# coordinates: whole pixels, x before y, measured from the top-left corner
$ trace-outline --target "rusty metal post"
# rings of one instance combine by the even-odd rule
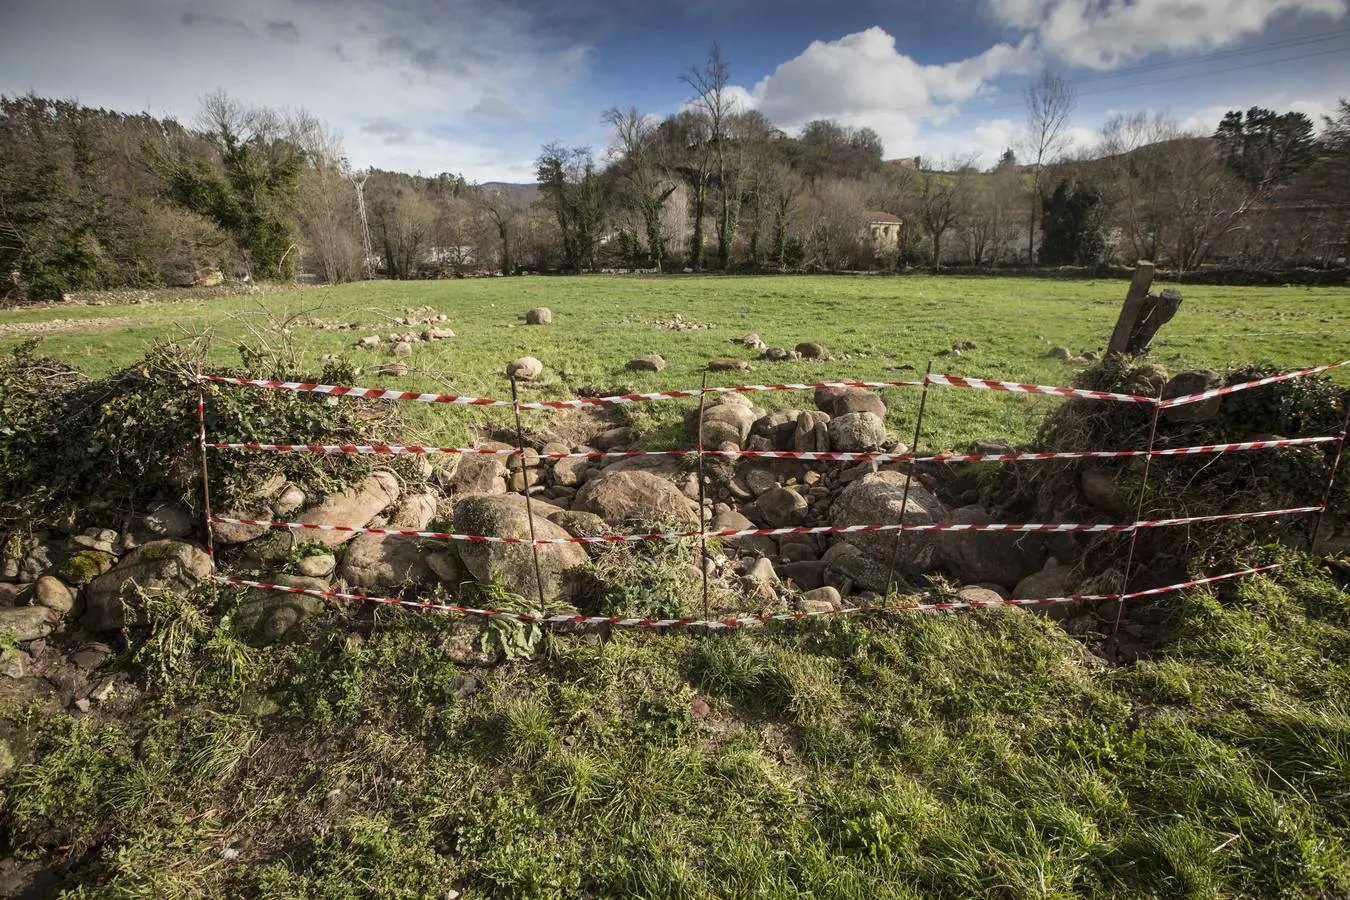
[[[1137,501],[1134,519],[1135,526],[1142,519],[1143,505],[1147,490],[1159,418],[1162,409],[1160,405],[1162,397],[1160,388],[1159,396],[1154,402],[1147,449],[1142,480]],[[1129,580],[1134,557],[1139,529],[1133,526],[1130,533],[1126,560],[1122,575],[1122,580],[1115,619],[1113,624],[1112,635],[1118,633],[1125,603],[1124,595],[1129,592]]]
[[[911,462],[902,493],[902,506],[900,516],[899,528],[896,532],[888,573],[885,596],[889,597],[895,586],[894,576],[902,541],[911,481],[917,474],[913,463]],[[917,454],[926,407],[926,402],[932,366],[931,357],[927,364],[921,390],[921,398],[916,420],[914,438],[909,450],[911,455]]]
[[[207,550],[214,568],[215,562],[214,534],[210,499],[206,433],[204,412],[205,406],[203,381],[200,362],[198,362],[196,383],[198,394],[197,408],[199,428],[199,445],[201,461],[201,471]]]
[[[1315,552],[1317,539],[1320,534],[1331,499],[1342,457],[1347,437],[1347,432],[1350,428],[1350,392],[1344,396],[1343,402],[1346,411],[1332,463],[1329,470],[1327,483],[1319,510],[1310,539],[1308,551],[1310,555]]]
[[[708,561],[706,553],[705,491],[704,480],[704,414],[706,405],[707,385],[707,374],[705,370],[703,376],[699,402],[697,432],[697,467],[699,510],[699,524],[700,570],[702,574],[702,594],[703,616],[705,623],[710,620],[709,607],[709,588]]]
[[[517,454],[520,464],[521,476],[525,499],[532,557],[535,574],[540,613],[546,612],[546,608],[541,570],[538,555],[538,548],[531,499],[529,490],[530,486],[526,461],[517,380],[514,375],[510,377],[511,384],[512,400],[517,436]]]

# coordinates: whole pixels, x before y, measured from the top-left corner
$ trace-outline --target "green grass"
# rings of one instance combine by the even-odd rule
[[[424,305],[447,314],[456,339],[418,346],[410,362],[421,374],[379,379],[368,368],[390,357],[351,349],[361,332],[322,332],[296,326],[292,339],[315,373],[324,354],[343,353],[366,367],[363,384],[496,397],[510,396],[501,367],[516,355],[535,355],[547,366],[542,382],[525,388],[527,399],[555,399],[586,391],[611,392],[699,386],[708,358],[745,355],[731,340],[754,330],[769,344],[791,348],[803,340],[823,343],[836,358],[828,362],[756,362],[753,373],[711,373],[710,385],[832,379],[903,380],[915,373],[890,370],[906,364],[921,372],[931,357],[936,372],[1052,384],[1071,382],[1077,366],[1045,358],[1050,346],[1103,350],[1127,286],[1123,282],[915,276],[903,277],[607,277],[490,279],[430,282],[374,282],[208,301],[0,312],[0,325],[60,319],[126,316],[126,325],[53,332],[42,349],[97,376],[137,361],[153,341],[211,329],[215,339],[212,360],[220,366],[239,364],[235,346],[272,317],[297,316],[374,323]],[[1350,333],[1350,293],[1336,288],[1235,288],[1186,285],[1184,306],[1155,344],[1154,357],[1172,369],[1264,361],[1290,366],[1326,362],[1343,357]],[[1030,438],[1053,400],[944,391],[933,397],[925,446],[951,450],[980,437]],[[464,426],[491,416],[480,410],[419,409],[413,418],[423,437],[452,440],[464,437]],[[673,441],[681,403],[634,407],[626,412],[659,441]],[[893,391],[890,424],[898,436],[910,435],[918,394],[908,389]],[[626,360],[650,351],[662,354],[670,366],[658,375],[625,372]],[[554,310],[554,325],[524,327],[524,311],[540,304]],[[678,313],[687,322],[715,324],[714,329],[680,332],[654,327]],[[808,397],[787,393],[755,397],[767,406],[812,405]],[[934,357],[957,340],[979,344],[957,360]],[[15,344],[25,335],[0,333],[0,351]],[[387,323],[369,332],[404,330]]]
[[[152,695],[137,717],[102,724],[62,717],[39,725],[38,758],[4,783],[0,836],[9,851],[53,865],[73,859],[62,884],[79,896],[439,896],[452,887],[467,897],[1120,897],[1343,896],[1350,891],[1350,669],[1350,599],[1313,566],[1297,563],[1278,577],[1170,597],[1154,651],[1132,668],[1089,667],[1082,646],[1044,618],[1018,610],[823,623],[710,637],[617,633],[609,641],[554,636],[541,656],[487,670],[460,670],[436,650],[446,618],[399,610],[366,611],[363,639],[351,638],[345,612],[314,624],[304,642],[264,650],[243,694],[223,680]],[[163,617],[156,628],[178,628],[179,653],[150,637],[141,652],[168,654],[148,686],[192,669],[182,650],[182,622]],[[190,625],[202,665],[213,658],[209,635],[229,624]],[[240,696],[269,696],[280,713],[250,718]],[[219,615],[231,598],[208,593],[196,599]],[[473,697],[455,692],[466,674],[482,683]]]

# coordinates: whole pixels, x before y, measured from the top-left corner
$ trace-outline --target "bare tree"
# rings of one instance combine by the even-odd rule
[[[1028,231],[1028,262],[1035,263],[1036,214],[1039,203],[1040,180],[1043,166],[1061,154],[1067,146],[1069,138],[1067,131],[1068,121],[1077,104],[1073,87],[1050,70],[1044,70],[1038,79],[1026,88],[1026,103],[1028,119],[1028,132],[1025,148],[1032,161],[1032,185]]]
[[[610,150],[625,186],[628,200],[640,213],[647,238],[649,255],[657,271],[663,267],[666,239],[663,218],[665,204],[677,187],[670,179],[662,163],[655,123],[631,106],[624,111],[613,107],[604,114],[603,121],[614,128],[616,145]]]
[[[1198,266],[1220,240],[1237,230],[1259,194],[1248,187],[1225,166],[1218,149],[1209,137],[1183,132],[1175,121],[1165,116],[1150,117],[1141,114],[1117,117],[1104,126],[1099,154],[1107,174],[1105,186],[1116,225],[1129,240],[1138,259],[1166,260],[1183,271]]]
[[[730,245],[739,212],[740,197],[728,183],[727,174],[728,127],[735,108],[728,89],[730,82],[730,69],[722,55],[718,44],[714,43],[704,66],[692,66],[680,77],[695,93],[691,103],[704,128],[701,145],[695,148],[694,223],[692,266],[697,272],[703,266],[703,220],[706,210],[709,181],[714,179],[718,190],[716,217],[720,266],[725,268],[729,259]]]
[[[918,178],[919,191],[916,201],[916,209],[919,219],[930,239],[933,249],[932,269],[935,273],[940,270],[943,239],[947,232],[959,225],[967,214],[970,206],[971,176],[974,172],[974,157],[950,159],[940,163],[936,169],[923,169]]]
[[[489,220],[500,244],[499,260],[501,274],[513,275],[517,263],[515,250],[517,223],[529,206],[518,189],[476,187],[471,190],[471,197],[476,207]]]

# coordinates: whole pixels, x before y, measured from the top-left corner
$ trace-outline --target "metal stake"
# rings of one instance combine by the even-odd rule
[[[1162,398],[1160,389],[1158,398],[1154,403],[1148,444],[1142,479],[1133,522],[1137,523],[1142,520],[1142,510],[1147,489],[1158,423],[1161,410],[1160,402]],[[1120,591],[1122,598],[1118,600],[1118,605],[1112,631],[1113,636],[1118,633],[1125,603],[1123,596],[1129,592],[1130,571],[1132,567],[1139,529],[1136,527],[1131,529]]]
[[[911,462],[902,493],[902,506],[899,525],[896,534],[887,579],[886,596],[889,597],[894,587],[894,575],[898,560],[904,528],[904,519],[907,513],[907,504],[911,482],[917,472]],[[921,391],[921,399],[917,415],[913,441],[909,451],[911,455],[917,454],[925,412],[932,362],[931,357],[927,365]]]
[[[540,613],[544,612],[546,608],[541,570],[530,494],[529,490],[530,486],[527,471],[518,393],[517,379],[514,375],[510,377],[514,415],[517,435],[517,452],[520,462],[529,530],[531,551],[533,560]]]
[[[1326,513],[1329,506],[1337,475],[1347,438],[1347,432],[1350,428],[1350,393],[1347,393],[1343,399],[1346,411],[1339,437],[1335,454],[1328,475],[1328,479],[1313,531],[1309,543],[1309,554],[1314,554],[1317,539],[1320,534]]]
[[[709,593],[708,562],[706,552],[705,494],[704,479],[704,413],[706,404],[707,384],[707,375],[706,370],[703,375],[698,414],[697,443],[697,468],[699,503],[699,526],[700,568],[702,575],[702,593],[703,615],[705,622],[710,621],[709,608]]]
[[[215,560],[214,538],[210,498],[204,408],[204,392],[200,361],[197,370],[199,440],[201,463],[202,487],[204,509],[204,518],[206,530],[207,551],[214,568]]]

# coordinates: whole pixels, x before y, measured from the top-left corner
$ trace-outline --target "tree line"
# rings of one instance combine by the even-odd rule
[[[714,45],[707,59],[681,74],[692,96],[680,111],[664,118],[617,106],[603,113],[612,141],[602,152],[554,143],[541,148],[533,185],[473,184],[451,173],[429,176],[350,168],[337,135],[308,113],[246,107],[222,93],[209,95],[192,124],[35,97],[0,98],[0,262],[10,297],[47,300],[76,290],[207,283],[219,277],[287,280],[302,270],[330,283],[370,277],[404,279],[494,272],[622,270],[699,271],[840,271],[952,266],[1083,265],[1148,258],[1184,271],[1215,263],[1239,267],[1344,266],[1350,227],[1350,103],[1343,101],[1317,134],[1309,117],[1257,108],[1227,113],[1211,134],[1186,133],[1168,116],[1117,116],[1102,129],[1094,146],[1067,153],[1067,125],[1075,103],[1071,86],[1047,72],[1027,89],[1026,139],[985,169],[973,158],[885,160],[877,133],[819,119],[791,137],[758,113],[734,104],[728,64]]]

